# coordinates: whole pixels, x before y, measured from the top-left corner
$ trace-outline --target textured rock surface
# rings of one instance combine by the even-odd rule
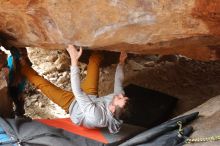
[[[191,138],[206,137],[215,136],[219,136],[220,134],[220,126],[219,122],[220,114],[220,105],[219,107],[220,101],[220,96],[216,96],[198,107],[187,113],[196,112],[200,112],[200,116],[197,120],[192,123],[192,125],[194,128],[194,132],[191,136]],[[185,145],[188,146],[218,146],[220,145],[220,141],[215,141],[217,142],[209,142],[193,144]]]
[[[220,33],[219,28],[219,13],[220,1],[216,0],[207,1],[201,0],[67,0],[0,0],[0,36],[11,44],[18,46],[34,46],[46,48],[62,48],[71,43],[76,45],[94,47],[92,48],[103,47],[98,49],[117,50],[125,49],[130,52],[142,54],[152,54],[156,53],[163,54],[182,54],[195,59],[206,60],[215,60],[219,58]]]
[[[8,95],[7,81],[5,80],[3,71],[0,71],[0,96],[1,94],[0,99],[0,115],[4,117],[8,117],[12,114],[13,104],[12,106],[12,101],[10,97]]]

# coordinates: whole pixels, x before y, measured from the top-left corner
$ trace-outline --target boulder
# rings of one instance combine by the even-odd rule
[[[56,49],[66,48],[67,44],[71,44],[90,47],[90,49],[98,49],[116,51],[125,50],[131,53],[146,54],[182,54],[194,59],[203,60],[217,60],[220,56],[220,43],[219,16],[220,0],[214,0],[209,1],[201,0],[121,0],[49,0],[0,0],[0,36],[4,45],[13,45],[19,47],[36,47]]]
[[[220,136],[220,126],[219,122],[220,116],[220,95],[215,97],[214,97],[203,104],[188,112],[185,114],[191,113],[196,111],[200,112],[200,117],[190,125],[193,125],[194,131],[190,138],[206,137],[215,136]],[[220,141],[217,141],[213,142],[208,142],[192,144],[188,144],[185,146],[218,146],[220,145]]]

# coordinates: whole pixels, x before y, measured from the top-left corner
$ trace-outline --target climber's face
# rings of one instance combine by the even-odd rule
[[[123,108],[126,104],[128,100],[128,97],[127,97],[122,94],[117,94],[119,95],[115,95],[113,99],[113,105],[116,105],[120,107],[121,108]]]
[[[122,115],[127,111],[125,110],[129,110],[126,108],[126,106],[128,102],[128,97],[126,97],[126,96],[122,94],[117,94],[119,95],[115,95],[113,98],[112,103],[111,101],[111,106],[110,111],[113,113],[114,117],[120,119]]]

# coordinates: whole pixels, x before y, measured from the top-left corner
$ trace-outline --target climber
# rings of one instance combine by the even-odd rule
[[[25,87],[26,83],[25,79],[21,74],[21,70],[20,72],[21,67],[19,59],[20,59],[21,55],[27,57],[27,55],[26,48],[21,48],[11,47],[5,48],[9,50],[10,50],[11,55],[9,56],[7,60],[9,71],[9,85],[8,87],[10,96],[12,99],[15,105],[15,109],[14,116],[17,117],[23,117],[25,113],[24,106],[24,98],[23,94]],[[27,63],[29,63],[28,60]]]
[[[15,105],[15,107],[14,116],[19,117],[25,116],[24,115],[25,112],[24,107],[24,102],[23,93],[25,86],[25,81],[24,77],[20,74],[20,63],[19,59],[21,55],[20,53],[24,53],[23,54],[27,53],[25,48],[21,48],[19,49],[15,47],[5,47],[6,49],[10,51],[11,54],[7,57],[6,53],[5,55],[6,59],[4,57],[4,67],[5,65],[4,71],[6,71],[5,74],[7,81],[8,86],[7,87],[8,93],[10,96]],[[28,60],[27,63],[29,63]],[[2,53],[4,53],[3,51]]]
[[[60,106],[65,110],[70,113],[70,117],[73,123],[89,128],[96,128],[107,127],[111,133],[117,133],[120,129],[122,122],[120,119],[121,115],[126,112],[125,111],[128,99],[125,95],[123,89],[122,84],[124,77],[123,68],[127,55],[125,52],[121,52],[118,65],[116,70],[114,88],[114,93],[110,94],[106,96],[97,98],[98,92],[99,71],[99,67],[103,58],[98,52],[94,52],[90,57],[88,66],[87,70],[87,74],[86,78],[80,86],[79,69],[77,65],[79,59],[82,53],[82,48],[80,48],[78,52],[75,47],[70,44],[67,49],[71,59],[71,84],[73,93],[68,91],[63,90],[57,87],[37,74],[30,66],[25,63],[24,59],[21,59],[22,68],[21,73],[43,93],[54,102]]]

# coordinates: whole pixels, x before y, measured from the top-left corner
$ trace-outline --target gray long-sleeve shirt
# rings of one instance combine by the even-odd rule
[[[69,109],[70,117],[71,119],[75,124],[84,126],[88,128],[93,128],[108,127],[109,131],[112,133],[117,133],[120,129],[122,122],[123,121],[114,118],[108,107],[113,98],[113,96],[117,94],[122,93],[124,94],[124,89],[123,91],[122,83],[124,79],[124,74],[122,65],[118,64],[115,75],[114,92],[115,93],[109,94],[109,95],[97,98],[97,96],[93,95],[88,95],[80,89],[80,85],[79,68],[76,66],[71,66],[71,84],[73,93],[75,97],[75,99],[71,105]]]

